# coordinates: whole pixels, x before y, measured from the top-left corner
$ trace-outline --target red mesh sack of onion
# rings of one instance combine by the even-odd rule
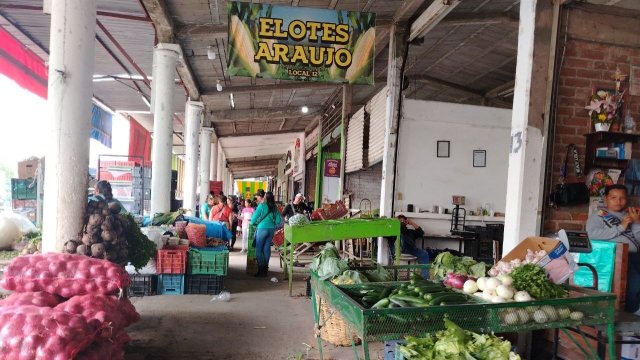
[[[31,292],[42,291],[68,298],[80,295],[93,294],[116,295],[129,285],[130,277],[123,268],[116,264],[107,261],[74,254],[60,254],[48,253],[17,257],[8,265],[4,273],[4,278],[0,282],[0,286],[7,290],[19,292]]]

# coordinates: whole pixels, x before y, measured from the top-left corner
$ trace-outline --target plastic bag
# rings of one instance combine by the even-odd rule
[[[229,291],[223,290],[225,291],[222,291],[217,295],[213,297],[210,301],[219,301],[226,302],[230,301],[231,297],[231,295]]]
[[[15,213],[11,211],[4,211],[0,216],[10,220],[19,228],[22,234],[26,234],[38,231],[37,227],[25,216],[21,214]]]
[[[576,262],[583,263],[587,263],[592,265],[597,269],[598,285],[598,290],[602,292],[611,292],[613,280],[613,276],[615,261],[616,243],[611,241],[599,240],[591,240],[592,253],[580,253]],[[593,274],[587,267],[579,267],[574,274],[573,280],[574,284],[584,287],[591,287],[593,284]]]

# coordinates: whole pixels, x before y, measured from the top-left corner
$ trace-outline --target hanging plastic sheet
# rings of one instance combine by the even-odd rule
[[[111,148],[112,144],[112,115],[99,107],[93,104],[92,108],[92,112],[91,121],[92,125],[91,130],[91,138],[96,140],[108,147]]]

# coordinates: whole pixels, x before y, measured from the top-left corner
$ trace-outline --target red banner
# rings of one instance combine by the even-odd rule
[[[131,117],[129,117],[130,125],[129,152],[129,156],[139,156],[143,157],[145,162],[150,161],[151,138],[150,134],[147,130]]]
[[[340,160],[333,159],[332,159],[325,160],[324,176],[327,177],[340,177]]]
[[[48,71],[43,60],[30,50],[4,29],[0,27],[0,73],[15,81],[18,85],[39,96],[45,99],[47,98],[48,84]]]

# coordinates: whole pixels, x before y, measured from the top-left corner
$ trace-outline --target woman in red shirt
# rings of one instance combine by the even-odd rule
[[[232,209],[227,203],[227,196],[222,195],[220,199],[220,204],[219,204],[211,209],[210,214],[209,220],[215,221],[219,221],[225,225],[227,229],[230,229],[231,218],[230,217],[232,213]]]

